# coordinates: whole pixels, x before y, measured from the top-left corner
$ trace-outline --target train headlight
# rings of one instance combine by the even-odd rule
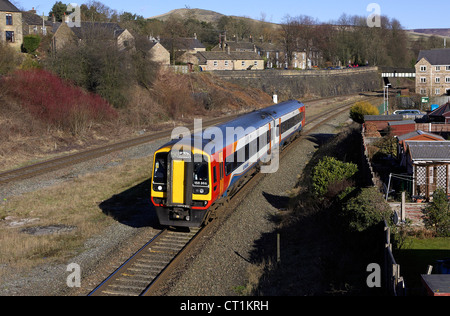
[[[206,195],[209,193],[209,188],[194,187],[193,189],[193,193],[195,194]]]
[[[168,189],[166,189],[166,185],[157,184],[153,184],[153,190],[157,192],[164,192]]]

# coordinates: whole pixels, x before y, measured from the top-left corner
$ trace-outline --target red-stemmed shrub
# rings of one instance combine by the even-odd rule
[[[18,100],[23,107],[27,110],[35,117],[45,121],[53,126],[70,132],[74,134],[80,134],[88,128],[95,122],[99,123],[117,118],[118,114],[108,102],[99,96],[85,91],[62,79],[47,70],[20,70],[11,75],[0,80],[0,85],[9,96]]]

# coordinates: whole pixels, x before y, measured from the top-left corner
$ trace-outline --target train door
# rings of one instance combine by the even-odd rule
[[[220,185],[219,183],[220,190],[220,194],[222,195],[224,191],[224,165],[223,152],[220,152],[219,155],[219,179]]]
[[[192,185],[186,185],[192,183],[193,179],[193,163],[191,160],[192,154],[189,152],[181,150],[173,150],[168,156],[168,177],[168,185],[167,189],[168,197],[168,206],[189,206],[192,201]]]
[[[274,127],[272,136],[273,142],[273,146],[271,147],[278,147],[281,140],[280,128],[281,120],[282,119],[278,119],[274,120]]]

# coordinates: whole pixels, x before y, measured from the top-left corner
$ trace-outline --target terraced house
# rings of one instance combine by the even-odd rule
[[[450,49],[442,49],[424,50],[420,52],[415,68],[416,68],[416,93],[430,97],[435,96],[450,95]]]
[[[7,43],[12,46],[18,50],[20,50],[23,42],[22,19],[22,15],[21,11],[10,2],[6,0],[0,0],[0,42]]]

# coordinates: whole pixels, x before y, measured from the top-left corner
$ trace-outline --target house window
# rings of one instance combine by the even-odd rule
[[[435,69],[436,71],[440,71],[441,69],[441,67],[440,66],[436,66]]]
[[[420,80],[421,83],[426,83],[427,82],[426,77],[421,77]]]
[[[258,61],[254,61],[254,66],[258,66]]]
[[[427,93],[426,89],[421,89],[420,92],[422,95],[426,95]]]
[[[445,80],[446,83],[450,83],[450,77],[446,77]]]
[[[218,65],[218,61],[214,61],[213,64],[216,68]]]
[[[224,62],[225,66],[229,66],[229,61],[227,60]]]
[[[426,72],[427,68],[426,66],[421,66],[420,69],[421,72]]]
[[[440,83],[440,77],[436,77],[435,79],[435,83]]]
[[[245,67],[245,61],[242,61],[241,63],[242,67]]]
[[[12,31],[6,31],[6,40],[7,42],[11,42],[14,43],[15,41],[14,36],[14,32]]]
[[[436,89],[435,92],[436,95],[440,95],[440,89]]]
[[[13,19],[12,14],[6,14],[6,25],[13,25]]]
[[[450,66],[446,66],[446,71],[450,71]]]

